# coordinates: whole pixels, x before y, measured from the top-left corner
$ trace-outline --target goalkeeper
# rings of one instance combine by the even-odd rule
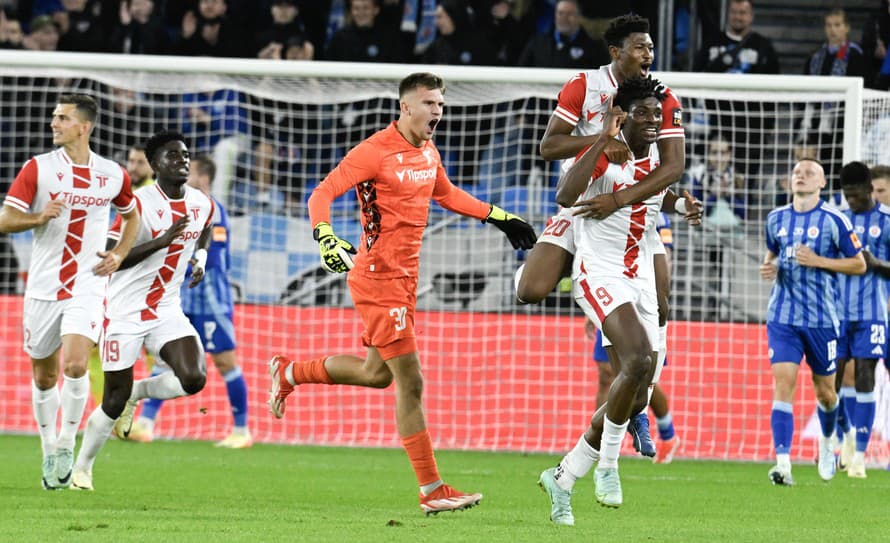
[[[537,239],[532,227],[522,219],[495,206],[480,201],[451,184],[432,138],[443,113],[444,81],[432,73],[413,73],[401,81],[399,88],[400,118],[355,147],[314,191],[309,200],[310,217],[321,252],[322,266],[331,273],[350,272],[347,281],[354,304],[366,328],[361,340],[367,349],[366,358],[350,355],[328,355],[297,363],[279,354],[268,363],[272,381],[269,405],[275,417],[283,417],[286,397],[301,383],[323,383],[385,388],[395,381],[397,429],[420,486],[420,508],[427,514],[468,508],[481,502],[482,494],[461,492],[442,482],[436,464],[430,435],[426,427],[421,398],[423,382],[415,338],[414,321],[421,244],[431,198],[446,209],[487,222],[502,230],[515,249],[530,249]],[[331,201],[353,188],[360,202],[363,233],[358,252],[350,243],[337,237],[329,223]]]

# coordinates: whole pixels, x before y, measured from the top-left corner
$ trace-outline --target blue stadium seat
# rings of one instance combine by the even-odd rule
[[[528,215],[529,205],[529,190],[525,187],[506,187],[502,196],[500,206],[504,209],[512,213],[523,216]]]

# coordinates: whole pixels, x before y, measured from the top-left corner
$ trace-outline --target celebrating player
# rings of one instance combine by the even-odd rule
[[[864,275],[838,275],[840,294],[839,307],[840,329],[837,352],[837,378],[836,388],[841,387],[839,426],[843,426],[843,443],[837,465],[839,469],[846,470],[849,477],[866,478],[864,457],[870,438],[876,410],[875,385],[875,370],[878,359],[886,356],[885,351],[888,295],[885,278],[890,277],[890,226],[890,207],[879,204],[873,199],[871,173],[866,165],[860,162],[852,162],[842,167],[840,174],[841,188],[849,208],[843,212],[853,225],[854,231],[864,245],[862,254],[868,268]],[[845,371],[848,365],[853,371]]]
[[[769,300],[767,320],[767,336],[774,383],[771,421],[777,464],[769,470],[769,479],[776,485],[793,485],[790,456],[794,427],[792,406],[800,362],[803,355],[811,368],[822,435],[819,439],[818,473],[823,480],[830,480],[835,475],[835,459],[830,441],[835,429],[838,411],[838,400],[835,390],[835,379],[839,320],[837,273],[860,275],[866,271],[866,262],[861,254],[861,245],[847,217],[821,200],[820,193],[826,182],[822,165],[814,159],[803,159],[793,167],[791,179],[792,203],[773,210],[767,217],[766,232],[767,253],[759,271],[764,280],[775,280]]]
[[[233,317],[234,310],[231,289],[228,278],[229,260],[229,234],[228,217],[222,205],[214,198],[214,213],[212,223],[212,236],[203,280],[194,288],[186,287],[191,278],[191,268],[187,270],[181,291],[183,310],[195,329],[199,331],[205,351],[209,353],[225,384],[234,422],[232,432],[215,446],[226,448],[247,448],[253,444],[247,423],[247,384],[235,355],[235,343]],[[152,440],[154,423],[164,400],[151,398],[144,402],[139,418],[134,422],[127,439],[135,441],[148,442]],[[206,156],[198,156],[191,160],[188,185],[199,190],[209,196],[216,169],[213,160]],[[154,375],[170,370],[157,365]]]
[[[590,320],[612,340],[611,352],[616,372],[605,406],[597,414],[572,451],[555,467],[541,473],[540,484],[551,497],[551,519],[555,524],[570,525],[574,523],[570,500],[574,482],[585,475],[598,459],[599,463],[594,474],[597,501],[606,506],[619,507],[623,501],[617,463],[622,439],[632,413],[641,399],[645,405],[649,386],[657,382],[660,369],[654,347],[658,339],[658,306],[652,257],[654,249],[648,231],[653,230],[664,196],[663,192],[630,207],[624,207],[605,219],[579,218],[575,220],[574,242],[577,249],[573,265],[574,293],[577,302]],[[657,150],[654,145],[662,122],[662,104],[666,98],[655,79],[626,79],[619,87],[611,108],[612,98],[608,98],[603,130],[594,143],[572,166],[560,182],[556,199],[562,204],[576,201],[580,195],[587,199],[600,194],[616,194],[639,181],[658,164]],[[610,164],[603,154],[609,140],[619,134],[636,158],[624,164]],[[701,207],[686,194],[686,200],[699,214]],[[667,209],[675,208],[677,197],[664,201]]]
[[[214,207],[212,200],[201,191],[186,185],[189,173],[189,153],[183,136],[177,132],[160,131],[146,142],[146,154],[157,176],[157,183],[137,190],[135,195],[142,214],[136,245],[110,280],[102,342],[102,359],[105,381],[102,403],[90,415],[72,475],[74,488],[92,490],[92,467],[97,454],[108,438],[117,420],[125,436],[129,432],[136,403],[145,397],[169,399],[199,392],[204,387],[206,371],[204,356],[197,333],[182,311],[180,289],[192,254],[192,278],[190,286],[196,286],[201,281],[206,262]],[[143,347],[159,361],[173,368],[168,372],[133,383],[133,366]],[[117,221],[109,234],[109,244],[117,236]]]
[[[70,487],[75,439],[89,393],[88,357],[99,336],[107,276],[117,269],[130,250],[138,230],[139,218],[127,173],[116,163],[99,156],[90,150],[89,141],[98,112],[96,102],[83,93],[59,96],[50,125],[56,150],[33,157],[22,168],[10,188],[0,212],[0,232],[9,233],[34,229],[33,249],[24,301],[24,350],[30,355],[33,375],[32,402],[43,451],[42,484],[45,489]],[[118,210],[123,224],[119,243],[107,252],[103,241],[108,228],[110,203]],[[58,389],[59,355],[61,347],[64,381],[60,394]],[[57,416],[61,404],[62,429],[56,434]]]
[[[647,19],[634,15],[627,15],[613,19],[604,35],[613,62],[597,69],[579,73],[567,82],[559,93],[557,106],[552,115],[540,145],[541,156],[547,160],[570,159],[563,162],[563,173],[567,170],[575,156],[594,142],[602,130],[606,101],[626,79],[637,77],[646,77],[654,60],[654,51]],[[573,203],[578,209],[567,206],[549,220],[538,242],[516,274],[517,299],[526,303],[536,303],[544,299],[554,288],[569,267],[575,250],[573,239],[573,213],[586,212],[591,218],[604,218],[618,207],[640,202],[666,188],[681,176],[685,161],[685,140],[680,102],[667,87],[663,105],[663,119],[658,138],[658,149],[662,162],[640,183],[614,196],[602,195],[589,201]],[[659,306],[659,329],[658,354],[662,361],[666,355],[668,300],[669,274],[663,251],[659,250],[655,257]],[[627,146],[617,140],[608,141],[604,154],[616,163],[623,163],[627,158]],[[647,428],[638,428],[636,424],[643,419],[635,419],[629,428],[636,444],[653,444]],[[654,445],[644,451],[650,456],[655,454]],[[657,234],[652,231],[653,243],[657,243]]]
[[[323,268],[334,273],[350,272],[347,279],[352,299],[366,329],[362,338],[368,356],[334,355],[296,363],[279,354],[270,361],[272,388],[269,404],[278,419],[284,415],[286,398],[299,383],[340,384],[384,388],[395,380],[397,429],[420,485],[420,507],[427,514],[470,507],[480,502],[482,494],[460,492],[442,482],[437,469],[430,435],[427,430],[421,400],[423,381],[415,339],[414,318],[420,249],[431,197],[446,209],[491,223],[503,231],[516,249],[530,249],[536,238],[532,227],[518,217],[490,204],[484,203],[455,187],[448,179],[432,137],[443,113],[445,87],[442,78],[430,73],[414,73],[400,81],[400,118],[355,147],[313,192],[309,201],[310,217],[321,252]],[[363,233],[357,257],[353,245],[337,237],[328,222],[332,200],[351,189],[355,189],[361,206]]]

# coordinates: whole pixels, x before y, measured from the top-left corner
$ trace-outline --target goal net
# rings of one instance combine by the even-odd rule
[[[574,74],[569,71],[276,62],[152,57],[0,53],[0,169],[7,184],[29,157],[52,147],[48,124],[57,95],[75,90],[95,95],[101,108],[92,149],[123,164],[129,147],[167,126],[184,132],[194,153],[208,153],[219,166],[213,194],[227,206],[231,221],[232,278],[236,294],[237,357],[249,384],[249,425],[257,441],[362,446],[398,446],[392,391],[304,385],[291,397],[286,419],[279,421],[268,415],[266,361],[279,352],[300,360],[338,353],[362,354],[361,327],[342,277],[322,272],[305,205],[309,194],[350,148],[398,117],[397,82],[411,71],[432,68],[447,79],[446,112],[435,138],[451,181],[482,199],[524,216],[539,230],[554,211],[558,164],[541,160],[536,150],[562,84]],[[882,96],[864,95],[860,84],[843,78],[768,77],[657,73],[682,98],[687,136],[688,174],[674,188],[689,190],[707,203],[705,226],[693,229],[675,220],[669,364],[662,377],[685,458],[760,460],[771,458],[771,381],[763,322],[769,286],[758,278],[757,267],[764,253],[763,221],[768,211],[788,198],[785,180],[796,157],[813,156],[828,164],[831,196],[837,193],[836,173],[842,162],[860,158],[886,164],[883,130],[890,131],[890,103]],[[416,325],[425,381],[425,412],[437,448],[558,452],[571,446],[595,409],[597,371],[582,315],[567,292],[557,290],[542,305],[518,306],[512,296],[512,274],[526,255],[512,250],[498,230],[448,213],[433,204],[423,248]],[[4,238],[0,347],[8,364],[0,379],[0,432],[32,432],[29,364],[21,348],[21,299],[30,253],[29,233]],[[165,438],[218,439],[226,435],[232,422],[224,385],[212,366],[206,389],[195,397],[167,402],[158,419],[155,434]],[[795,403],[794,458],[812,458],[816,445],[805,430],[816,404],[805,365]],[[357,243],[360,233],[355,197],[350,193],[334,202],[331,222],[340,236]],[[889,398],[883,401],[871,450],[886,465]],[[880,393],[888,398],[886,374],[880,374]],[[139,361],[137,376],[148,371]]]

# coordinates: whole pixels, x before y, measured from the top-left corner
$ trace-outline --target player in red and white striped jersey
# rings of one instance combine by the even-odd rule
[[[74,488],[92,489],[92,467],[96,456],[119,419],[123,435],[128,434],[136,402],[147,397],[169,399],[196,393],[204,387],[206,373],[204,354],[198,335],[181,308],[180,291],[190,259],[193,265],[191,286],[197,285],[203,277],[214,205],[211,199],[201,191],[186,185],[189,171],[189,153],[182,134],[162,131],[150,138],[146,145],[146,154],[157,176],[157,183],[136,190],[136,198],[141,211],[141,224],[134,248],[110,279],[102,342],[102,360],[105,382],[102,402],[90,416],[72,476]],[[159,361],[168,365],[174,370],[133,383],[133,365],[140,356],[143,347]],[[116,237],[119,223],[115,223],[108,236],[110,244]]]
[[[118,268],[132,246],[138,227],[138,213],[127,173],[119,165],[92,152],[88,143],[98,112],[96,102],[88,95],[70,94],[59,96],[50,125],[56,150],[33,157],[23,167],[12,184],[0,212],[0,232],[19,232],[34,229],[34,239],[24,304],[24,349],[31,358],[33,374],[32,401],[43,450],[43,486],[48,489],[68,487],[70,482],[76,431],[80,424],[90,388],[87,367],[89,354],[99,336],[107,277]],[[111,205],[118,210],[125,226],[118,245],[106,251],[105,241]],[[60,348],[62,352],[64,381],[60,394],[57,387]],[[55,434],[59,407],[62,414],[61,431]]]

